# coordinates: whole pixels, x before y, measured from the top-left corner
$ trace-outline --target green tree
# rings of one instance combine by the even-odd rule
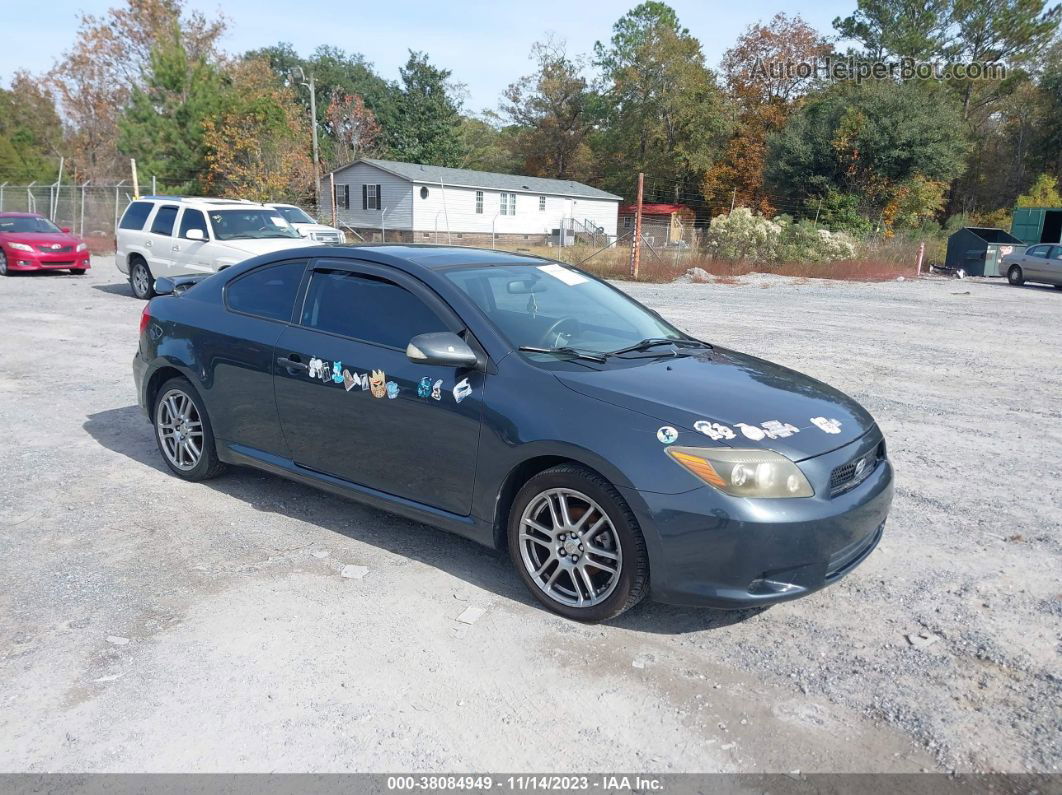
[[[1059,191],[1059,183],[1058,179],[1048,174],[1040,174],[1028,191],[1017,198],[1017,206],[1024,207],[1062,207],[1062,195]]]
[[[480,117],[470,116],[462,117],[458,130],[462,153],[460,168],[464,168],[501,173],[517,173],[523,164],[517,151],[517,139],[521,131],[515,126],[503,126],[495,113],[487,112]]]
[[[884,81],[852,85],[841,85],[808,101],[770,141],[767,172],[768,181],[776,193],[799,199],[828,198],[832,191],[857,197],[860,212],[879,219],[901,198],[914,192],[927,197],[931,191],[923,184],[914,185],[911,180],[950,181],[962,173],[966,148],[959,111],[954,100],[940,86]],[[914,212],[908,205],[903,211],[908,214]]]
[[[462,153],[459,133],[460,121],[460,100],[456,97],[457,86],[451,82],[451,72],[431,64],[426,54],[411,50],[407,62],[400,70],[400,92],[396,99],[395,121],[389,126],[384,122],[384,132],[390,156],[398,160],[424,164],[456,167],[460,164]]]
[[[10,89],[0,89],[0,181],[8,180],[26,183],[36,180],[53,180],[56,175],[59,156],[62,150],[62,129],[53,97],[46,87],[22,71],[13,77]]]
[[[728,129],[722,96],[712,72],[705,65],[699,41],[680,25],[675,11],[663,3],[651,1],[638,5],[615,23],[609,44],[595,43],[595,61],[603,73],[602,133],[594,139],[605,185],[618,193],[630,194],[636,173],[643,170],[662,200],[679,200],[698,193],[704,174],[718,158]]]
[[[223,108],[223,87],[219,71],[203,57],[194,55],[185,48],[179,29],[173,28],[150,54],[146,86],[133,89],[129,104],[119,120],[119,147],[121,152],[137,159],[140,177],[157,176],[168,189],[191,191],[198,189],[205,171],[204,122],[218,114]]]

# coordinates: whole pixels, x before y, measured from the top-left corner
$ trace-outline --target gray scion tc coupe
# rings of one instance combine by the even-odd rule
[[[391,245],[307,248],[259,256],[213,275],[156,280],[157,296],[144,309],[133,369],[140,403],[152,424],[164,462],[174,474],[192,482],[215,476],[228,464],[253,466],[507,550],[532,595],[552,611],[583,622],[611,619],[648,596],[663,602],[714,607],[751,607],[797,598],[837,581],[866,558],[880,540],[893,493],[893,473],[881,432],[867,410],[834,388],[782,366],[693,338],[609,284],[573,267],[529,256],[469,248]]]

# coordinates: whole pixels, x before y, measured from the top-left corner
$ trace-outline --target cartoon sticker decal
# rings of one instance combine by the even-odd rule
[[[841,423],[838,419],[827,418],[819,416],[809,420],[821,430],[829,434],[838,434],[841,430]]]
[[[332,368],[331,379],[334,383],[341,384],[345,381],[343,374],[342,365],[342,361],[334,361],[332,364]]]
[[[442,378],[434,382],[431,389],[431,398],[437,401],[441,400],[441,396]]]
[[[677,440],[678,436],[678,430],[671,426],[663,426],[657,430],[657,437],[660,442],[666,444],[670,444]]]
[[[694,429],[708,436],[714,440],[727,440],[734,439],[736,435],[730,427],[717,423],[704,420],[700,420],[694,423]]]
[[[309,360],[308,376],[312,379],[323,379],[327,377],[326,375],[325,362],[319,358],[313,357]]]
[[[345,390],[349,392],[356,386],[360,386],[360,377],[356,374],[351,374],[348,370],[344,369],[342,372],[342,380]]]
[[[418,384],[417,394],[419,398],[428,398],[431,393],[431,387],[432,381],[428,376],[421,378]]]
[[[398,385],[394,381],[390,381],[386,383],[386,391],[388,399],[395,399],[398,395],[400,391]]]
[[[472,390],[466,377],[456,384],[452,390],[455,401],[459,404],[466,397],[471,394]]]
[[[746,438],[757,441],[764,439],[767,435],[765,431],[758,427],[742,423],[737,423],[737,426]]]
[[[777,420],[770,420],[761,423],[761,426],[764,430],[769,438],[773,439],[780,438],[786,438],[794,434],[800,432],[798,428],[788,423],[783,423]]]
[[[371,393],[374,398],[383,398],[386,394],[386,378],[383,370],[373,370],[369,378],[369,388]]]

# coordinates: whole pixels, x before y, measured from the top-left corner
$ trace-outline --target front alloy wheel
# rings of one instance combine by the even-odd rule
[[[1010,284],[1016,286],[1022,286],[1025,280],[1024,279],[1022,269],[1017,265],[1012,265],[1008,271],[1007,277]]]
[[[544,471],[530,478],[516,495],[509,514],[508,531],[510,555],[521,577],[535,598],[556,613],[580,621],[593,622],[611,619],[638,603],[649,590],[648,559],[644,541],[634,515],[618,491],[599,474],[574,464],[563,464]]]
[[[217,456],[210,421],[202,402],[189,381],[181,376],[170,380],[161,386],[155,400],[153,417],[157,444],[166,464],[173,473],[186,480],[197,481],[213,477],[220,473],[224,468]]]

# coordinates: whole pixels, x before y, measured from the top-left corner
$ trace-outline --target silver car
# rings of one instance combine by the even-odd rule
[[[1027,281],[1054,285],[1056,289],[1062,289],[1062,245],[1038,244],[1005,256],[1002,264],[1011,285],[1020,286]]]

